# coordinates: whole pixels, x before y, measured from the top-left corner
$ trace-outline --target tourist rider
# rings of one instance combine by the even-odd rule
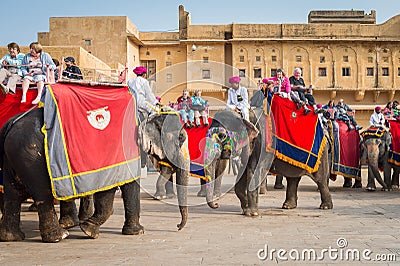
[[[199,90],[195,90],[193,95],[191,98],[192,103],[192,107],[191,107],[194,112],[195,121],[196,123],[196,127],[200,127],[200,117],[202,117],[204,126],[206,127],[209,125],[208,120],[208,115],[206,109],[207,105],[207,101],[203,100],[201,96],[201,91]]]
[[[142,66],[137,66],[133,71],[137,76],[137,77],[129,80],[127,84],[130,90],[136,95],[137,99],[137,104],[139,111],[145,117],[155,114],[157,109],[159,102],[156,98],[151,89],[149,83],[147,79],[147,69]]]
[[[80,68],[75,64],[75,60],[73,57],[69,56],[64,59],[64,61],[67,67],[66,68],[63,72],[62,74],[63,78],[74,79],[78,80],[82,80],[83,78]]]
[[[192,100],[187,89],[184,89],[181,96],[177,99],[178,108],[178,112],[180,113],[182,121],[185,123],[185,128],[190,128],[194,127],[194,111],[190,108],[192,108]]]
[[[336,106],[337,112],[338,114],[336,119],[344,121],[347,125],[349,130],[353,129],[358,130],[362,129],[362,127],[357,125],[357,123],[354,118],[353,111],[347,104],[345,104],[343,99],[340,99],[338,104]]]
[[[374,112],[371,116],[370,119],[370,127],[384,127],[386,130],[385,124],[385,120],[384,116],[381,111],[382,111],[381,107],[380,106],[376,106],[378,107],[375,107]]]
[[[20,52],[20,48],[18,44],[14,42],[7,44],[9,53],[4,56],[0,59],[0,88],[3,94],[12,93],[14,94],[16,89],[16,84],[22,77],[22,72],[21,67],[22,61],[25,55]],[[6,79],[8,79],[6,86],[2,82]]]
[[[289,79],[290,84],[291,88],[291,97],[293,101],[297,103],[299,108],[304,107],[304,113],[307,114],[312,111],[307,107],[308,101],[305,94],[307,89],[304,81],[302,77],[301,78],[302,72],[300,68],[295,68],[293,74]],[[315,105],[315,100],[309,105],[314,105],[314,110],[317,111],[317,109]],[[310,100],[313,100],[313,96],[312,99]]]
[[[228,89],[228,93],[227,108],[234,110],[240,113],[241,113],[242,117],[248,121],[249,121],[249,110],[250,106],[248,102],[248,93],[246,88],[239,85],[241,80],[239,76],[233,76],[229,78],[229,83],[231,84],[231,88]]]

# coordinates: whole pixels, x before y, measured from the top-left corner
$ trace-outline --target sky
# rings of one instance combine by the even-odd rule
[[[1,5],[2,9],[0,20],[2,27],[0,31],[0,46],[5,46],[10,42],[16,42],[22,46],[28,45],[32,42],[37,40],[37,32],[49,32],[49,17],[102,16],[127,16],[137,27],[141,31],[176,31],[178,27],[178,6],[182,3],[191,14],[191,24],[198,24],[257,23],[268,24],[291,23],[307,23],[308,13],[312,10],[364,10],[367,14],[372,10],[377,10],[377,24],[383,23],[394,16],[400,14],[400,0],[289,0],[203,0],[138,0],[78,0],[58,1],[42,0],[38,2],[25,0],[18,1],[2,1]]]

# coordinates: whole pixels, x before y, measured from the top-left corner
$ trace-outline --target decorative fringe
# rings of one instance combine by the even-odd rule
[[[4,193],[4,188],[1,184],[0,187],[0,193]]]

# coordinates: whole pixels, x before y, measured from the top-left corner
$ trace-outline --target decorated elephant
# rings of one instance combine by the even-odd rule
[[[381,128],[369,128],[362,133],[363,139],[363,153],[365,153],[368,167],[368,182],[366,188],[367,191],[375,191],[376,189],[375,178],[382,187],[382,190],[386,191],[390,190],[391,186],[391,166],[388,161],[389,155],[389,150],[392,140],[390,132]],[[383,170],[384,174],[384,178],[383,180],[379,171],[381,167]]]
[[[250,121],[256,126],[257,131],[248,131],[248,142],[241,150],[240,155],[243,162],[248,162],[242,164],[235,186],[235,192],[241,203],[241,207],[244,215],[249,216],[258,216],[258,189],[268,169],[276,174],[285,176],[287,180],[286,200],[283,204],[282,208],[289,209],[297,207],[297,193],[298,185],[302,176],[306,175],[312,178],[318,186],[321,196],[321,209],[331,209],[333,205],[330,193],[327,185],[327,181],[330,171],[328,161],[328,145],[322,147],[318,170],[312,172],[304,170],[275,157],[271,147],[267,150],[266,141],[266,122],[263,110],[256,109],[250,112]],[[208,171],[209,179],[207,186],[207,199],[208,205],[212,208],[217,208],[218,204],[214,201],[213,194],[213,180],[219,173],[223,172],[219,167],[220,161],[218,151],[222,150],[223,143],[216,141],[214,145],[219,147],[216,154],[209,163],[207,167]],[[224,110],[217,113],[214,118],[216,122],[211,126],[210,131],[214,128],[226,128],[227,132],[231,130],[230,125],[242,125],[246,124],[238,114],[229,110]],[[243,131],[246,128],[243,127],[235,130]],[[258,131],[260,134],[253,134]]]
[[[172,180],[172,175],[176,173],[177,194],[179,207],[182,219],[180,224],[177,225],[180,231],[186,224],[188,215],[187,194],[189,163],[190,163],[187,148],[187,134],[180,123],[179,116],[173,113],[169,114],[163,114],[151,116],[142,121],[139,127],[139,143],[142,149],[147,155],[150,161],[160,174],[156,187],[157,189],[155,197],[161,199],[174,196]]]

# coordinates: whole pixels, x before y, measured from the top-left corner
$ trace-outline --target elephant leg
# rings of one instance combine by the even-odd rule
[[[247,216],[250,216],[250,210],[248,207],[248,199],[246,194],[247,186],[247,179],[245,175],[242,175],[236,183],[235,186],[235,193],[237,197],[238,197],[240,201],[243,214]]]
[[[140,220],[140,180],[138,179],[134,181],[126,184],[120,187],[121,188],[122,196],[124,204],[125,216],[125,220],[124,225],[122,230],[122,234],[127,235],[138,235],[144,233],[144,227],[140,223],[139,218]]]
[[[260,189],[259,194],[266,194],[267,192],[267,177],[265,177],[261,183],[260,185]]]
[[[260,176],[259,174],[255,174],[254,171],[255,167],[254,162],[249,162],[249,164],[246,170],[247,182],[247,195],[248,207],[250,211],[250,216],[259,216],[258,203],[258,189],[260,182]]]
[[[164,199],[167,197],[166,194],[166,183],[167,183],[169,178],[171,178],[171,170],[168,168],[170,167],[162,166],[161,165],[160,173],[156,185],[156,192],[154,196],[154,198],[159,200]]]
[[[374,171],[369,162],[368,167],[368,180],[366,188],[366,190],[370,191],[374,191],[376,190],[375,177]]]
[[[78,212],[76,207],[75,200],[69,200],[67,201],[60,201],[60,214],[59,223],[62,228],[67,229],[71,228],[79,224]]]
[[[207,193],[206,188],[206,182],[202,179],[200,179],[200,189],[197,194],[197,197],[206,197]]]
[[[12,187],[5,175],[4,178],[4,186],[5,194],[1,193],[4,197],[4,209],[2,219],[0,225],[0,241],[20,241],[25,239],[25,236],[20,227],[20,220],[21,204],[23,199],[19,193],[19,191]],[[6,175],[6,170],[4,170],[2,174]]]
[[[383,190],[387,191],[391,190],[391,182],[392,184],[391,177],[391,167],[387,161],[386,157],[385,160],[386,160],[384,164],[383,163],[384,167],[384,182],[385,186],[383,186]]]
[[[93,215],[94,211],[94,206],[93,195],[89,195],[91,196],[88,196],[80,198],[79,212],[78,215],[79,221],[83,221],[87,219]]]
[[[54,243],[59,241],[65,238],[69,235],[68,231],[62,228],[59,223],[57,217],[54,207],[54,200],[51,194],[46,200],[42,201],[35,201],[38,208],[39,220],[39,227],[42,239],[43,242]]]
[[[165,183],[166,196],[168,199],[175,198],[176,196],[175,191],[174,193],[173,182],[173,174],[171,173],[169,178],[166,184]]]
[[[329,193],[329,188],[325,180],[323,179],[321,179],[317,176],[313,175],[312,178],[316,183],[318,187],[319,193],[320,191],[321,200],[320,209],[324,209],[324,210],[333,208],[333,204],[330,192]]]
[[[359,180],[355,179],[355,181],[352,187],[353,188],[362,188],[362,184],[361,179]]]
[[[117,188],[115,188],[109,190],[95,193],[94,196],[94,208],[95,210],[93,216],[82,222],[80,225],[81,230],[87,235],[91,238],[98,238],[100,226],[110,217],[113,211],[113,206],[114,196]]]
[[[177,191],[179,208],[181,215],[181,220],[180,224],[177,225],[178,229],[179,230],[183,229],[187,222],[188,214],[187,193],[188,186],[189,182],[188,171],[184,169],[177,168],[176,171],[176,177]]]
[[[349,178],[344,177],[344,181],[343,186],[345,188],[351,188],[352,184],[352,180],[353,179]]]
[[[4,212],[4,193],[0,192],[0,213],[3,214]]]
[[[275,180],[274,189],[283,189],[286,187],[283,184],[283,176],[281,175],[277,175]]]
[[[393,169],[393,173],[392,177],[391,184],[392,189],[399,189],[399,180],[400,168],[399,170],[397,166],[396,165]]]
[[[297,177],[299,178],[286,178],[287,182],[286,198],[284,203],[283,204],[282,208],[285,209],[292,209],[297,207],[297,193],[298,185],[301,179],[301,177]]]

